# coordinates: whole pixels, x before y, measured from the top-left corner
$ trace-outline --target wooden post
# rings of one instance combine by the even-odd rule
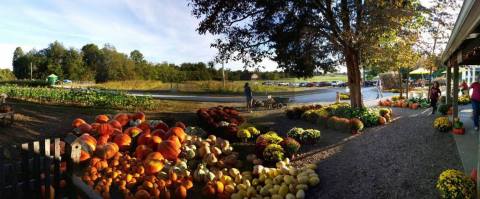
[[[457,64],[455,64],[453,70],[454,68],[453,75],[453,91],[452,95],[453,99],[452,101],[453,111],[453,118],[457,118],[458,116],[458,96],[459,90],[458,86],[459,82],[458,74],[459,70],[459,65]]]
[[[452,77],[451,72],[451,66],[450,62],[447,66],[446,81],[446,104],[452,103],[451,102],[451,75]]]

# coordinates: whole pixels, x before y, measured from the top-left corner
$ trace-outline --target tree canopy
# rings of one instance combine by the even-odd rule
[[[388,1],[384,0],[295,0],[275,1],[253,0],[231,0],[227,1],[205,0],[190,0],[193,15],[201,19],[198,29],[201,34],[210,33],[221,37],[211,45],[219,49],[219,59],[230,59],[243,61],[247,66],[269,58],[277,62],[280,68],[299,77],[305,77],[312,76],[315,70],[331,71],[338,63],[346,63],[348,78],[351,94],[351,106],[359,107],[363,105],[361,97],[360,84],[360,65],[362,50],[378,43],[384,34],[399,31],[404,25],[418,16],[420,9],[418,1],[393,0]]]

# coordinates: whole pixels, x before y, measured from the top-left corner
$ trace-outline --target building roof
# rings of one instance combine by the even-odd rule
[[[476,33],[475,29],[477,28],[480,23],[480,1],[476,0],[465,0],[462,7],[451,34],[445,50],[442,55],[442,62],[445,63],[453,56],[455,56],[457,51],[461,50],[462,44],[466,43],[469,38],[471,33]]]

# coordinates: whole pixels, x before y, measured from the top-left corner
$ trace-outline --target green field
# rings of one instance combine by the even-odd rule
[[[291,78],[276,80],[263,80],[241,81],[227,81],[224,89],[222,81],[188,81],[180,83],[165,83],[160,81],[150,80],[113,81],[99,84],[73,84],[67,86],[76,87],[85,87],[102,89],[121,90],[161,91],[171,91],[173,90],[178,92],[193,93],[231,94],[239,94],[243,93],[244,83],[249,82],[252,88],[255,93],[271,93],[294,92],[318,89],[314,87],[309,88],[305,87],[295,87],[271,85],[262,85],[262,82],[268,81],[279,82],[310,82],[331,81],[335,80],[346,81],[346,76],[342,75],[326,75],[324,76],[317,76],[305,79]]]

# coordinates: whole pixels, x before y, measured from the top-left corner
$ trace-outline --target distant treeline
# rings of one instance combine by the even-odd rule
[[[69,48],[64,47],[62,43],[55,41],[46,48],[39,50],[32,49],[26,53],[19,47],[15,48],[13,59],[13,72],[17,79],[29,79],[31,74],[34,79],[44,79],[50,74],[55,74],[61,79],[66,79],[82,81],[92,81],[101,82],[125,80],[159,80],[165,82],[177,82],[195,80],[222,80],[222,70],[215,68],[213,62],[205,63],[201,62],[195,63],[185,63],[178,65],[166,62],[162,63],[152,63],[145,60],[143,55],[139,50],[134,50],[128,55],[117,51],[114,46],[107,44],[101,48],[94,44],[86,44],[81,49]],[[250,80],[252,73],[246,70],[242,70],[234,71],[226,70],[225,73],[228,80]],[[274,80],[286,77],[286,73],[274,71],[275,72],[255,72],[259,79],[263,79]]]

